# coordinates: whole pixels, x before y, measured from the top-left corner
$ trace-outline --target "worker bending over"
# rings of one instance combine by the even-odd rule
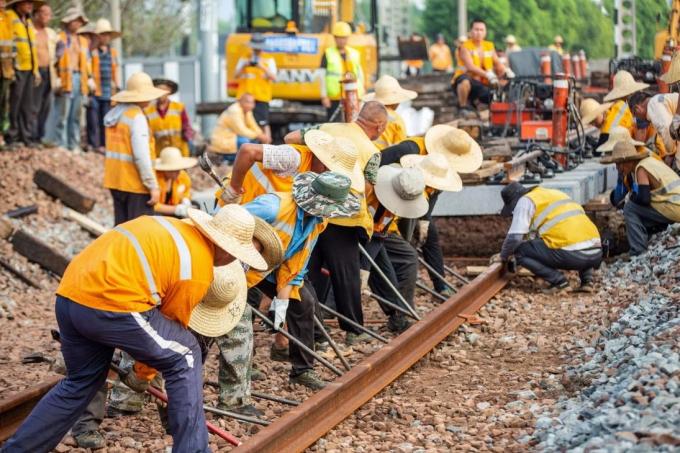
[[[671,135],[670,130],[673,117],[678,108],[678,93],[667,93],[654,95],[641,91],[632,95],[628,100],[628,104],[634,115],[636,120],[636,124],[639,129],[644,129],[651,124],[664,145],[661,150],[657,148],[657,152],[667,165],[673,167],[677,166],[676,162],[677,142]]]
[[[180,150],[174,147],[168,147],[161,150],[160,157],[155,162],[155,166],[157,178],[159,185],[160,196],[159,201],[154,207],[154,211],[159,214],[175,216],[181,218],[186,217],[191,204],[191,180],[186,170],[195,166],[197,162],[196,158],[187,157],[183,157]]]
[[[539,187],[529,189],[516,182],[512,182],[501,191],[504,206],[501,212],[501,216],[514,217],[500,252],[500,260],[509,265],[511,271],[514,264],[513,255],[517,263],[547,281],[549,286],[542,291],[549,294],[569,289],[569,283],[560,270],[579,270],[581,292],[592,292],[592,271],[599,266],[602,259],[601,241],[597,228],[587,216],[582,207],[561,191]],[[530,240],[523,239],[531,232],[537,232],[538,238]]]
[[[624,100],[618,100],[614,102],[608,102],[601,104],[593,99],[589,98],[583,100],[580,107],[581,121],[584,126],[592,124],[599,129],[600,133],[599,138],[594,148],[596,148],[603,144],[608,140],[610,132],[614,127],[622,127],[628,129],[632,137],[635,130],[635,124],[633,116],[627,104]]]
[[[384,105],[387,111],[388,117],[385,129],[378,139],[374,140],[374,144],[381,150],[387,147],[405,140],[407,135],[406,126],[403,120],[396,110],[401,103],[415,99],[418,95],[415,91],[403,89],[394,77],[387,75],[382,75],[375,84],[373,93],[366,94],[362,99],[364,102],[375,101]]]
[[[270,139],[264,132],[257,123],[253,115],[253,111],[255,107],[255,99],[253,95],[249,93],[245,93],[240,96],[237,102],[234,103],[220,115],[211,136],[211,146],[213,151],[224,155],[224,159],[233,163],[237,152],[244,143],[262,143],[267,144],[272,143]]]
[[[195,133],[192,127],[184,104],[175,100],[171,100],[169,96],[176,94],[179,88],[176,82],[166,79],[153,79],[154,86],[167,92],[155,101],[145,108],[145,113],[149,121],[151,130],[155,140],[155,145],[156,153],[159,154],[161,150],[167,147],[174,147],[180,149],[182,156],[187,157],[190,155],[190,144],[194,137]]]

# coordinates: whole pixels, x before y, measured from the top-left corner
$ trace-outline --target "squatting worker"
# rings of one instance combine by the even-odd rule
[[[164,147],[174,147],[180,149],[182,156],[187,157],[190,155],[190,144],[194,137],[195,132],[192,127],[184,103],[170,99],[170,95],[176,94],[179,88],[177,83],[171,80],[158,78],[153,80],[153,85],[162,90],[166,91],[166,93],[146,107],[144,111],[149,121],[150,128],[155,140],[155,147],[157,155]]]
[[[652,234],[663,230],[669,225],[680,221],[680,177],[667,165],[662,161],[650,156],[648,151],[640,153],[632,143],[620,142],[615,145],[611,156],[602,159],[602,164],[615,163],[619,175],[617,185],[610,195],[610,200],[615,207],[620,208],[623,204],[623,211],[631,256],[639,255],[647,250],[648,239]]]
[[[651,125],[656,132],[657,136],[661,138],[663,145],[662,149],[656,149],[658,155],[667,164],[672,167],[677,165],[675,161],[678,148],[676,140],[672,138],[670,131],[673,117],[678,108],[678,100],[680,95],[677,93],[666,93],[654,95],[644,91],[639,91],[632,95],[628,100],[628,104],[636,120],[636,124],[639,129],[643,129]]]
[[[159,214],[170,215],[180,218],[186,217],[191,204],[191,180],[186,170],[197,165],[197,159],[190,157],[183,157],[180,150],[174,147],[167,147],[162,150],[158,159],[156,159],[155,167],[160,194],[159,202],[154,207],[154,211]]]
[[[186,329],[193,309],[205,295],[212,281],[213,267],[225,265],[237,259],[257,269],[266,269],[265,261],[252,243],[255,219],[242,208],[234,205],[222,210],[214,217],[197,210],[189,211],[190,224],[176,219],[146,216],[118,226],[98,238],[76,256],[66,270],[58,289],[55,310],[61,336],[61,345],[68,373],[37,405],[15,434],[4,446],[4,452],[46,452],[55,448],[106,380],[115,347],[124,351],[135,359],[154,368],[164,375],[169,400],[168,417],[174,452],[209,452],[203,407],[201,350],[194,336]],[[173,322],[161,313],[162,306],[172,306],[179,319]]]
[[[457,64],[457,70],[454,75],[452,82],[458,98],[459,108],[463,110],[472,110],[471,103],[478,101],[489,103],[491,99],[491,94],[489,86],[498,84],[498,78],[504,76],[511,79],[516,75],[501,63],[495,50],[493,42],[485,40],[487,32],[486,23],[480,19],[476,19],[471,22],[470,38],[459,47],[460,55],[460,60]]]
[[[599,129],[600,133],[599,138],[595,147],[596,148],[603,144],[608,140],[610,132],[614,127],[622,127],[627,129],[633,135],[635,128],[635,124],[633,116],[627,104],[624,100],[620,100],[613,102],[608,102],[601,104],[593,99],[589,98],[583,100],[580,107],[581,121],[584,126],[592,124]]]
[[[264,132],[255,119],[253,113],[255,106],[255,99],[252,94],[244,93],[238,99],[238,101],[229,106],[219,117],[211,136],[211,150],[222,155],[226,161],[233,162],[237,153],[243,144],[250,143],[260,143],[267,144],[271,143],[271,139]]]
[[[580,205],[572,200],[561,191],[539,187],[529,189],[514,181],[500,191],[504,204],[501,215],[514,217],[500,253],[500,259],[507,263],[514,254],[516,263],[526,268],[550,284],[542,292],[551,293],[569,289],[568,281],[559,269],[579,271],[581,292],[592,292],[592,271],[599,266],[602,259],[602,252],[599,232]],[[537,232],[539,238],[531,240],[523,240],[530,231]]]
[[[379,102],[385,106],[388,114],[388,119],[385,129],[378,139],[374,140],[374,144],[381,150],[387,147],[398,143],[406,139],[407,135],[406,126],[402,118],[396,111],[400,103],[415,99],[418,95],[415,91],[403,89],[396,78],[388,75],[382,75],[375,84],[373,93],[366,94],[362,99],[363,102],[374,101]]]

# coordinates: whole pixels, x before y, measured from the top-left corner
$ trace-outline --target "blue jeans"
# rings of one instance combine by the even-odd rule
[[[39,453],[51,451],[74,424],[105,381],[114,350],[118,348],[130,354],[134,359],[147,364],[162,373],[165,380],[169,401],[168,409],[169,429],[173,437],[173,452],[209,452],[208,437],[203,409],[201,350],[194,336],[179,324],[166,318],[156,308],[142,313],[109,312],[90,308],[63,297],[57,295],[55,310],[61,336],[61,347],[67,369],[67,376],[54,387],[37,405],[15,434],[3,446],[2,453],[19,452]]]
[[[49,138],[49,140],[59,146],[65,147],[72,150],[79,146],[81,141],[80,132],[80,123],[82,102],[81,85],[81,78],[79,73],[72,73],[72,91],[69,93],[62,93],[55,96],[54,101],[54,107],[56,116],[54,136]]]

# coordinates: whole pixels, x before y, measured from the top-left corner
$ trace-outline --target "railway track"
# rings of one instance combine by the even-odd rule
[[[467,284],[461,287],[456,294],[426,314],[423,319],[364,360],[354,365],[351,370],[332,382],[325,388],[292,409],[237,447],[236,452],[297,452],[302,451],[328,432],[401,375],[468,319],[505,286],[510,277],[503,275],[501,266],[496,264]],[[0,442],[10,437],[35,405],[61,378],[53,377],[35,386],[10,396],[0,402]]]

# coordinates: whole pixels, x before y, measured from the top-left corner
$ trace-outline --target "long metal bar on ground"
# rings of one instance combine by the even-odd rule
[[[315,313],[313,317],[316,328],[320,330],[324,337],[328,342],[345,369],[350,372],[351,368],[349,363],[343,355],[339,348],[337,344],[326,330],[322,322],[318,318]]]
[[[0,441],[4,441],[13,435],[16,430],[29,414],[33,408],[48,391],[63,378],[59,376],[53,376],[33,387],[21,391],[11,395],[0,401]]]
[[[336,311],[319,302],[319,307],[323,310],[325,310],[365,333],[380,341],[384,343],[388,343],[388,340],[385,338],[362,325],[357,323]],[[385,323],[381,319],[376,321],[380,323]],[[364,324],[368,323],[367,320],[364,320]]]
[[[390,308],[412,318],[416,320],[420,320],[420,317],[415,317],[410,311],[406,310],[400,306],[395,304],[380,296],[372,292],[368,291],[367,294],[370,297]]]
[[[436,277],[440,279],[443,283],[447,285],[453,292],[457,292],[457,288],[450,283],[445,277],[435,270],[432,266],[427,263],[423,257],[419,256],[418,255],[418,259],[421,264],[430,272]]]
[[[447,300],[447,297],[440,294],[430,288],[421,281],[420,280],[416,282],[416,286],[422,290],[426,291],[429,294],[443,302]]]
[[[312,444],[406,371],[465,321],[460,315],[474,313],[497,293],[509,281],[509,276],[503,274],[501,265],[495,264],[445,302],[440,305],[398,337],[363,361],[355,365],[352,370],[339,378],[273,423],[260,431],[234,451],[238,452],[300,452]]]

